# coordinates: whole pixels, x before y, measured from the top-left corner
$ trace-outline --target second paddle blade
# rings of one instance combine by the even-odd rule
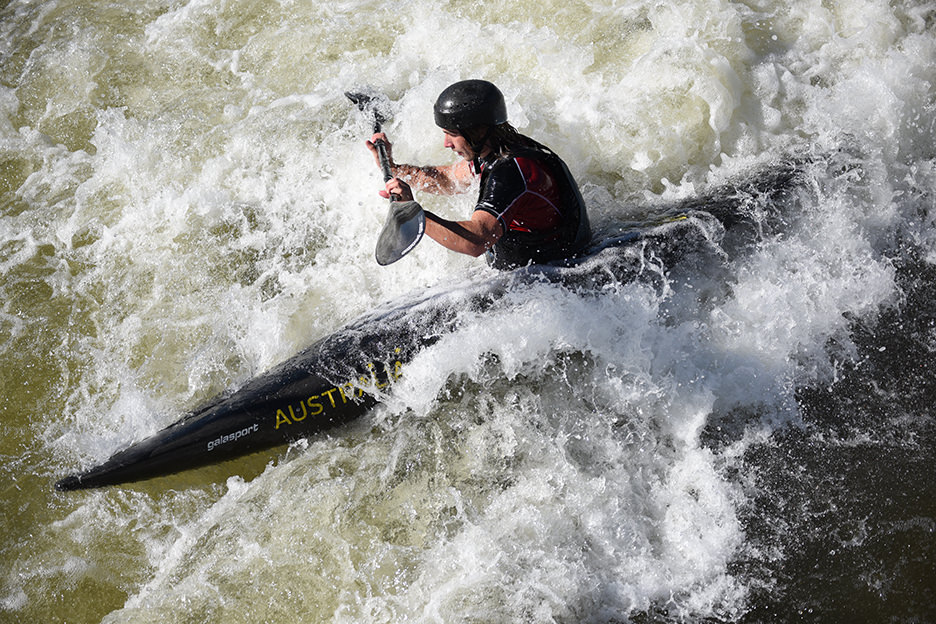
[[[388,265],[400,259],[415,247],[422,237],[425,230],[425,215],[420,205],[414,201],[394,202],[390,203],[390,209],[386,221],[378,239],[375,254],[378,265]]]

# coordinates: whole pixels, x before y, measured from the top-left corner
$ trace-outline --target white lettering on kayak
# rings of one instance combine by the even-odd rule
[[[234,441],[253,433],[259,430],[259,424],[256,423],[238,431],[228,434],[223,435],[207,443],[207,450],[210,451],[223,444]]]

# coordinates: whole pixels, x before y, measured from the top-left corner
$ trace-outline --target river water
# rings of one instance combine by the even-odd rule
[[[223,0],[7,0],[0,16],[0,621],[85,623],[510,622],[936,622],[936,265],[936,6],[928,2],[868,0],[665,0],[540,2]],[[417,355],[385,404],[343,430],[227,464],[125,487],[57,494],[52,483],[169,424],[194,405],[253,376],[376,307],[426,291],[489,281],[492,269],[426,241],[394,266],[377,267],[372,250],[386,210],[379,173],[362,142],[370,130],[342,93],[368,85],[391,98],[393,118],[386,124],[398,161],[452,163],[431,118],[432,101],[453,80],[488,78],[502,87],[513,124],[561,153],[580,182],[596,231],[606,234],[672,206],[731,205],[754,224],[743,237],[712,236],[708,252],[667,272],[647,250],[650,279],[609,279],[590,292],[534,280],[485,313],[463,309],[458,329]],[[451,218],[468,213],[471,197],[417,197],[425,206]],[[797,173],[778,189],[759,182],[791,166]]]

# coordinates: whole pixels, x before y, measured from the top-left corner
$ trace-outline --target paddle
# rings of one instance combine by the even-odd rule
[[[390,209],[376,245],[375,256],[378,264],[385,266],[397,261],[414,248],[421,239],[425,229],[425,217],[422,207],[415,201],[401,201],[397,195],[390,195]],[[345,95],[373,122],[373,133],[380,132],[382,123],[386,120],[389,113],[389,102],[381,94],[371,91],[345,92]],[[385,183],[393,177],[391,171],[385,143],[378,139],[375,143],[377,150]]]

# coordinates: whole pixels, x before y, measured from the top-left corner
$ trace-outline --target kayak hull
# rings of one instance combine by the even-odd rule
[[[217,398],[155,434],[116,453],[103,463],[83,472],[67,476],[56,483],[57,490],[66,491],[132,482],[212,464],[281,445],[342,425],[366,413],[401,375],[403,366],[419,350],[433,343],[454,319],[452,309],[426,303],[367,317],[317,342],[280,365],[253,379],[234,392]]]
[[[659,270],[647,271],[649,255],[662,265],[672,266],[686,249],[715,248],[724,230],[720,220],[705,212],[695,212],[624,230],[593,245],[589,254],[564,266],[533,266],[498,274],[482,283],[444,290],[367,316],[322,339],[275,368],[255,378],[231,394],[221,396],[150,437],[121,450],[100,465],[57,481],[56,489],[67,491],[133,482],[217,463],[305,438],[356,419],[375,406],[404,371],[406,364],[419,352],[456,328],[459,309],[486,310],[521,282],[551,281],[583,293],[600,291],[609,281],[626,282],[646,277],[659,278]]]

